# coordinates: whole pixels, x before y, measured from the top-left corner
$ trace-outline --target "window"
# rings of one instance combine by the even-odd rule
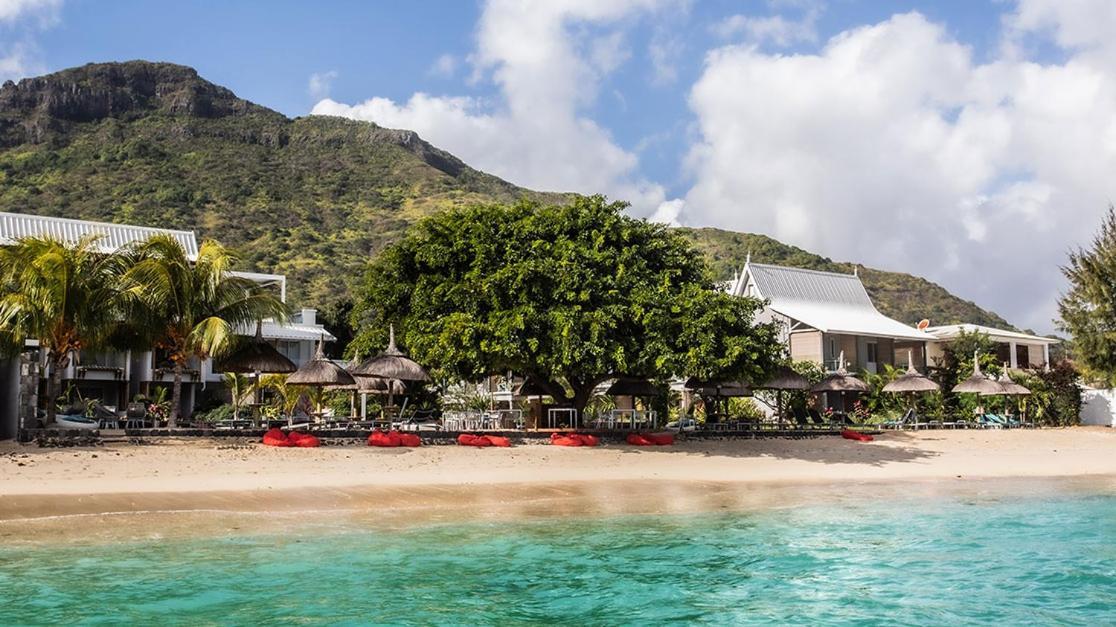
[[[867,347],[866,354],[868,363],[873,363],[873,364],[878,362],[878,344],[875,342],[868,342]]]

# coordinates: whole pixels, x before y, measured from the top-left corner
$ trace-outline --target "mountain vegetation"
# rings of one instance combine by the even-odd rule
[[[439,210],[481,203],[511,203],[523,199],[547,203],[569,202],[574,195],[533,192],[474,169],[410,131],[386,129],[370,123],[316,115],[294,119],[237,97],[229,90],[204,80],[191,68],[172,64],[137,61],[88,65],[0,86],[0,210],[191,230],[221,241],[243,261],[245,269],[288,274],[290,300],[323,308],[323,320],[335,327],[348,316],[352,292],[369,257],[400,238],[408,225]],[[1008,326],[1000,317],[953,296],[941,287],[912,276],[862,268],[861,275],[881,310],[908,323],[926,317],[936,324],[963,321]],[[726,279],[742,264],[749,249],[755,260],[851,271],[852,265],[837,263],[765,237],[710,229],[682,230]]]

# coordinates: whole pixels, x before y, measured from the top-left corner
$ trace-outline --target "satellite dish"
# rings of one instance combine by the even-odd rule
[[[922,319],[917,325],[917,329],[921,331],[921,330],[925,330],[929,326],[930,322],[928,319]]]

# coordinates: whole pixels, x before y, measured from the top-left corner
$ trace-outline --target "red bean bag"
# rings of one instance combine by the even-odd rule
[[[401,446],[408,447],[420,447],[422,444],[421,439],[417,434],[411,433],[400,433],[399,436]]]
[[[489,441],[493,447],[511,447],[511,442],[509,438],[501,436],[490,435],[486,435],[485,438],[489,440]]]
[[[487,436],[464,433],[457,437],[458,445],[478,447],[488,447],[493,445],[492,441]]]
[[[556,446],[571,447],[579,447],[584,445],[583,440],[575,435],[556,434],[551,435],[551,443]]]
[[[627,443],[636,446],[653,446],[654,442],[637,433],[629,433],[626,438]]]
[[[841,433],[843,438],[863,442],[870,442],[874,440],[873,436],[848,429],[844,429]]]
[[[288,439],[292,446],[308,448],[316,447],[320,447],[320,438],[308,433],[302,433],[297,431],[293,431],[288,435]]]
[[[594,447],[599,445],[599,439],[597,436],[590,434],[581,434],[577,433],[569,436],[580,440],[583,446]]]
[[[385,432],[377,430],[372,432],[369,436],[367,442],[369,446],[384,447],[399,447],[402,443],[398,432]]]
[[[675,437],[673,433],[649,433],[647,434],[642,434],[643,438],[651,442],[656,445],[674,445]]]
[[[280,428],[272,428],[265,433],[262,439],[263,444],[268,446],[283,447],[288,447],[293,446],[293,444],[285,433]]]

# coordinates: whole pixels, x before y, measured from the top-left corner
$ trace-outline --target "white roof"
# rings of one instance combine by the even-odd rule
[[[935,338],[908,325],[883,315],[875,307],[858,276],[762,264],[748,263],[731,291],[736,295],[742,295],[749,282],[754,284],[758,296],[767,300],[772,311],[824,332],[882,337],[920,341],[931,341]]]
[[[326,342],[336,341],[336,337],[330,333],[321,325],[309,325],[291,322],[285,324],[281,324],[271,320],[265,320],[262,325],[261,332],[263,338],[271,340],[308,340],[317,341],[324,338]],[[241,335],[254,335],[255,328],[242,330]]]
[[[104,252],[113,252],[131,243],[144,240],[154,235],[169,235],[178,241],[183,247],[190,259],[196,259],[199,250],[194,232],[106,223],[72,219],[0,212],[0,245],[9,245],[22,238],[33,237],[50,237],[66,243],[75,243],[86,235],[96,234],[101,236],[97,243],[98,248]]]
[[[1015,341],[1036,344],[1056,344],[1060,342],[1056,339],[978,325],[965,323],[966,324],[945,325],[929,327],[925,331],[939,339],[951,339],[959,335],[962,331],[970,333],[977,332],[988,335],[991,339],[1008,342]]]

